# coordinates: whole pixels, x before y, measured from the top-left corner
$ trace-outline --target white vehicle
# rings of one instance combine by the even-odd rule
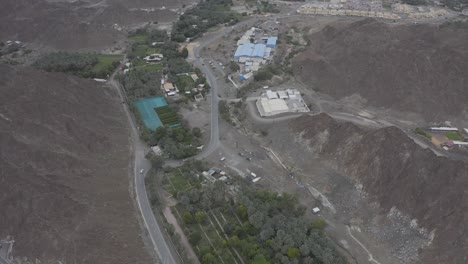
[[[316,214],[320,212],[320,209],[317,207],[316,207],[312,209],[313,213]]]
[[[262,177],[258,177],[252,180],[253,184],[254,183],[258,182],[261,178]]]
[[[223,66],[223,64],[221,62],[217,63],[221,66]]]
[[[225,161],[225,159],[227,158],[223,157],[219,160],[221,161]]]
[[[145,169],[141,169],[140,172],[140,174],[143,174],[144,170]]]
[[[258,176],[254,173],[252,172],[251,172],[250,175],[255,178]]]

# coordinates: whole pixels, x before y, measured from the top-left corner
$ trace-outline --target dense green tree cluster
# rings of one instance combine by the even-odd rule
[[[330,240],[326,237],[322,231],[324,227],[324,221],[310,222],[303,217],[305,208],[299,205],[296,197],[288,194],[279,195],[275,193],[263,191],[256,191],[252,189],[246,189],[241,195],[239,202],[243,207],[237,211],[245,211],[240,216],[252,226],[243,232],[233,233],[240,240],[239,248],[250,249],[246,252],[251,258],[260,255],[265,256],[270,259],[270,263],[312,263],[335,264],[346,263],[343,257],[338,254]],[[256,250],[251,250],[251,248],[256,248]]]
[[[161,83],[161,74],[157,72],[153,72],[149,71],[139,68],[135,68],[128,72],[127,74],[119,76],[119,82],[123,85],[127,95],[130,100],[136,100],[142,98],[154,96],[162,96],[162,91],[160,87]]]
[[[56,52],[52,53],[49,53],[42,56],[37,60],[33,64],[34,67],[44,70],[52,72],[62,72],[79,76],[85,78],[105,78],[118,66],[119,62],[117,61],[98,71],[95,71],[93,68],[99,63],[99,59],[97,55],[93,54],[70,53],[66,52]]]
[[[427,1],[425,0],[402,0],[403,3],[411,5],[426,5],[427,3]]]
[[[270,80],[274,75],[278,75],[282,74],[283,71],[282,71],[281,67],[277,66],[269,65],[258,70],[254,75],[254,80],[257,81],[263,81]]]
[[[276,4],[271,4],[270,2],[266,1],[261,1],[257,4],[257,8],[256,12],[259,13],[280,13],[280,11]]]
[[[186,11],[183,15],[181,15],[178,21],[174,23],[172,34],[172,40],[179,42],[183,42],[188,38],[194,39],[199,37],[210,28],[217,25],[226,23],[233,24],[237,23],[239,20],[239,15],[229,9],[232,4],[232,0],[211,0],[209,1],[202,1],[195,7]]]
[[[191,130],[184,126],[180,126],[172,128],[163,126],[158,128],[156,132],[152,133],[152,137],[150,140],[150,144],[154,145],[157,144],[163,149],[165,154],[171,158],[180,159],[186,158],[194,155],[198,152],[197,148],[201,143],[201,132],[199,128],[194,128]]]
[[[295,196],[285,193],[281,195],[271,192],[258,190],[247,184],[243,185],[235,196],[227,195],[226,184],[219,182],[214,184],[192,189],[183,193],[178,193],[179,202],[184,208],[183,220],[188,228],[202,222],[197,220],[197,215],[214,209],[235,214],[243,224],[226,223],[223,227],[225,234],[229,237],[222,243],[225,248],[236,249],[248,263],[257,264],[280,263],[288,264],[292,263],[341,264],[346,263],[345,259],[337,252],[331,240],[327,238],[323,230],[326,224],[323,220],[310,221],[304,217],[305,207],[301,206]],[[216,249],[205,248],[199,253],[203,264],[210,263],[213,258],[218,261],[217,256],[224,253]],[[189,235],[191,244],[196,245],[201,238],[197,230]]]

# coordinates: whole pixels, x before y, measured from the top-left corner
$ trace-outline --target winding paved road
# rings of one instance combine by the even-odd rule
[[[134,151],[134,182],[136,201],[149,236],[152,242],[154,251],[156,252],[163,264],[174,264],[178,263],[175,259],[163,235],[161,228],[156,220],[151,207],[145,185],[145,178],[146,174],[151,167],[150,162],[145,157],[147,147],[144,142],[141,141],[137,130],[128,106],[125,104],[123,106],[129,122],[131,130],[131,135]],[[120,83],[115,80],[116,71],[109,80],[109,83],[117,89],[122,101],[125,101],[123,90]],[[145,173],[139,173],[142,168]]]
[[[150,162],[145,158],[145,154],[148,150],[146,144],[140,140],[138,131],[136,127],[134,119],[127,105],[123,104],[124,110],[127,116],[131,130],[131,137],[134,149],[134,182],[136,201],[149,236],[152,242],[154,250],[159,257],[163,264],[174,264],[178,263],[167,243],[152,210],[145,185],[145,178],[146,174],[151,168]],[[211,88],[210,92],[211,102],[211,122],[210,141],[207,148],[193,158],[197,159],[204,159],[219,147],[219,117],[218,104],[219,100],[218,93],[218,85],[217,80],[213,72],[204,63],[199,55],[200,51],[206,46],[217,40],[237,27],[250,23],[253,20],[246,20],[228,29],[212,33],[203,38],[201,44],[195,48],[194,53],[195,57],[193,63],[203,71]],[[123,103],[127,101],[123,88],[115,78],[117,74],[118,70],[111,76],[108,83],[116,88]],[[181,165],[184,161],[175,161],[167,160],[164,165],[175,166]],[[142,168],[144,173],[139,173]]]

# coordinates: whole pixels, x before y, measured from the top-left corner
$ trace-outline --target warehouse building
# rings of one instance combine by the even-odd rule
[[[270,116],[289,112],[289,108],[285,101],[281,99],[274,99],[264,98],[264,97],[257,100],[256,104],[260,114],[260,116],[264,117],[265,116]]]
[[[266,52],[266,45],[264,44],[256,44],[249,43],[245,44],[239,45],[236,51],[234,56],[234,60],[238,62],[243,61],[254,58],[262,58],[265,56]]]
[[[283,113],[291,112],[295,113],[302,112],[309,112],[310,110],[306,104],[303,100],[300,92],[294,89],[286,89],[288,90],[278,91],[277,92],[269,90],[262,94],[260,98],[257,100],[256,105],[261,117],[277,115]]]

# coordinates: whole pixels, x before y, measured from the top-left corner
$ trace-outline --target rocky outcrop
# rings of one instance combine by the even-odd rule
[[[444,157],[438,157],[429,150],[423,149],[396,127],[388,127],[375,130],[365,130],[349,123],[340,123],[325,114],[312,117],[304,116],[290,122],[290,129],[296,134],[307,140],[318,156],[322,159],[335,161],[339,170],[363,185],[364,189],[374,201],[378,202],[383,214],[388,213],[393,207],[417,220],[417,225],[435,233],[435,238],[431,246],[423,251],[421,257],[421,263],[468,263],[468,230],[464,223],[468,223],[468,193],[468,164],[461,161],[450,160]]]
[[[293,64],[295,74],[305,83],[318,91],[340,99],[356,94],[367,100],[368,106],[383,107],[399,111],[416,113],[429,121],[443,121],[443,118],[468,116],[468,108],[466,104],[468,97],[468,76],[465,69],[468,68],[468,27],[452,25],[392,25],[372,19],[365,19],[358,22],[327,26],[321,31],[310,36],[310,46],[303,52],[297,55]]]

